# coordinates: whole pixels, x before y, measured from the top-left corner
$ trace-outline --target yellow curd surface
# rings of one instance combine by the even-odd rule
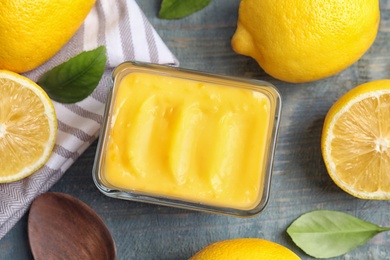
[[[133,73],[124,77],[116,94],[105,160],[105,180],[111,185],[123,190],[134,191],[154,195],[165,196],[217,206],[230,207],[240,209],[249,209],[255,207],[261,198],[263,160],[270,116],[270,101],[264,94],[248,90],[158,75],[142,73]]]

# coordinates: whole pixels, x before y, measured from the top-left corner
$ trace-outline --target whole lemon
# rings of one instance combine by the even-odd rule
[[[0,69],[5,69],[20,73],[34,69],[48,60],[62,48],[66,44],[79,28],[95,3],[95,0],[37,0],[33,1],[25,0],[0,0]]]
[[[258,259],[267,260],[296,260],[301,259],[289,249],[281,245],[267,240],[256,238],[235,238],[237,239],[225,240],[216,242],[209,245],[190,258],[190,260],[242,260],[260,260]]]
[[[279,0],[242,0],[240,4],[237,29],[232,39],[233,50],[241,54],[253,57],[264,70],[268,74],[280,80],[296,83],[313,81],[333,75],[348,67],[358,60],[369,48],[376,38],[380,17],[379,0],[291,0],[287,1]]]

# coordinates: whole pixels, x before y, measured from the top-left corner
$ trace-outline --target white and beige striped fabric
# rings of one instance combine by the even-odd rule
[[[111,82],[111,73],[114,67],[125,60],[133,60],[164,64],[178,65],[178,61],[169,50],[146,18],[134,0],[97,0],[96,4],[77,33],[59,53],[43,65],[25,75],[35,81],[45,72],[50,69],[84,50],[90,50],[102,45],[106,46],[108,59],[106,70],[102,79],[95,91],[87,98],[80,102],[68,105],[55,103],[59,129],[57,141],[52,155],[48,162],[38,171],[24,180],[7,184],[0,184],[0,239],[9,231],[28,209],[33,200],[40,194],[50,189],[63,175],[72,164],[98,136],[103,114],[107,90]]]

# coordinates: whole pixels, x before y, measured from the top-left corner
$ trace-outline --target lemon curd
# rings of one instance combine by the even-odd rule
[[[253,90],[222,86],[217,84],[179,78],[174,78],[162,75],[138,72],[126,75],[121,81],[112,107],[107,146],[104,155],[104,178],[109,185],[120,189],[139,193],[188,201],[221,207],[231,207],[241,209],[252,209],[258,204],[262,194],[264,154],[268,135],[270,115],[270,99],[262,93]]]

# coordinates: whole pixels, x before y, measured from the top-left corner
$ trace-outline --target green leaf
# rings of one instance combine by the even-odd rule
[[[92,93],[97,86],[104,72],[107,58],[106,57],[106,49],[103,45],[93,50],[83,52],[63,63],[55,67],[46,73],[38,80],[38,84],[46,91],[50,98],[61,103],[74,103],[82,100]]]
[[[161,6],[161,8],[159,12],[159,18],[166,19],[177,19],[182,18],[200,10],[207,6],[211,1],[212,0],[163,0]]]
[[[390,228],[382,228],[374,224],[344,213],[336,211],[322,210],[307,213],[298,218],[288,227],[287,232],[290,236],[296,245],[309,255],[318,258],[329,258],[339,256],[344,254],[364,244],[378,233],[390,230]]]

